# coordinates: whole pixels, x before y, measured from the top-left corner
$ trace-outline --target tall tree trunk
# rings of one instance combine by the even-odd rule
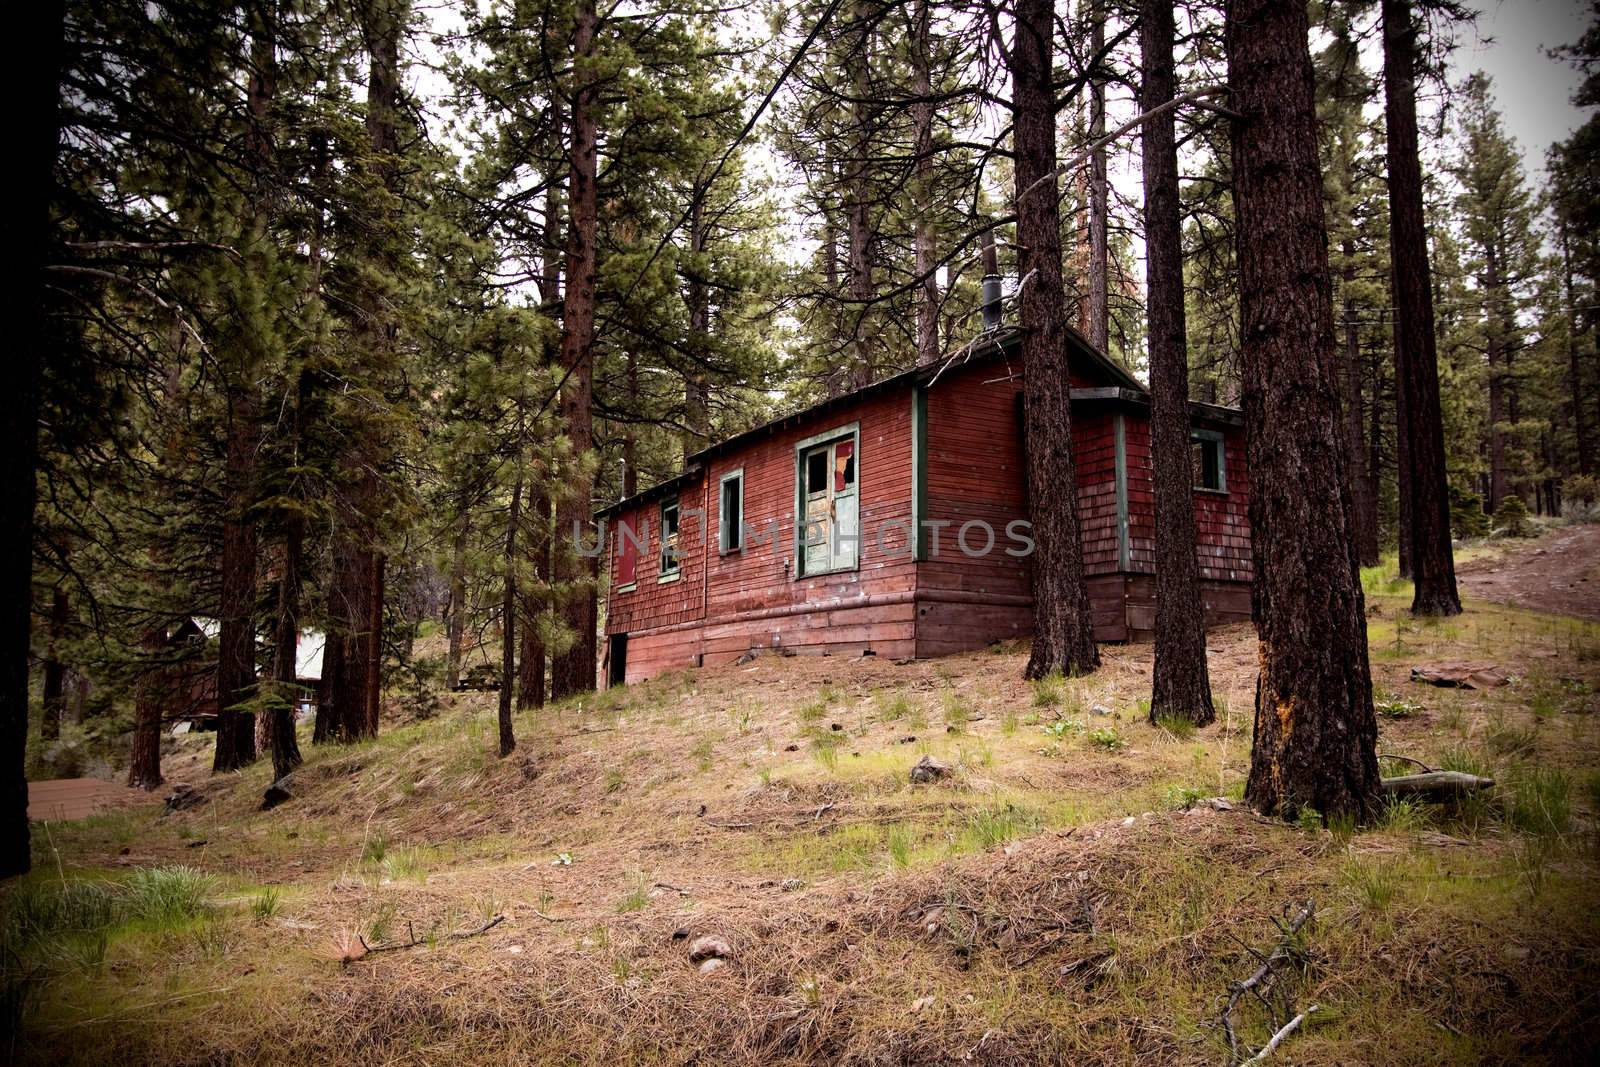
[[[1584,395],[1579,352],[1580,323],[1574,291],[1569,236],[1565,222],[1561,220],[1558,212],[1559,242],[1562,259],[1565,301],[1567,306],[1568,328],[1566,349],[1568,362],[1568,386],[1571,396],[1571,414],[1579,472],[1588,475],[1593,468],[1592,452],[1583,400]]]
[[[592,400],[593,344],[596,276],[597,176],[596,113],[598,88],[588,64],[592,61],[596,24],[594,0],[580,0],[573,42],[579,77],[571,101],[571,169],[568,194],[570,206],[561,360],[567,379],[560,398],[561,417],[576,460],[586,459],[592,448]],[[574,645],[554,661],[552,693],[557,698],[596,688],[596,558],[576,555],[578,545],[564,543],[574,532],[589,528],[593,499],[593,480],[590,474],[574,471],[557,505],[557,541],[563,576],[570,588],[564,618],[573,633]]]
[[[701,184],[693,188],[689,222],[690,265],[686,296],[689,321],[691,365],[685,374],[685,433],[681,439],[684,459],[709,444],[708,381],[705,365],[700,361],[707,352],[711,326],[709,290],[703,278],[705,242],[704,204],[708,189]],[[633,487],[624,486],[623,497],[632,496],[637,490],[636,478]],[[637,395],[637,375],[629,382]]]
[[[1109,193],[1106,149],[1099,147],[1091,150],[1089,164],[1089,196],[1088,337],[1101,353],[1107,350],[1109,338],[1109,266],[1108,247],[1109,225]],[[1106,78],[1097,72],[1090,77],[1090,141],[1096,144],[1105,137],[1106,109]],[[1098,66],[1105,47],[1106,0],[1088,0],[1092,62]]]
[[[299,620],[303,559],[304,519],[297,512],[286,516],[274,638],[273,678],[276,690],[270,705],[268,739],[275,779],[283,778],[302,762],[296,731],[295,711],[299,701],[299,686],[297,674],[297,650],[300,628]]]
[[[64,705],[65,666],[60,657],[60,647],[64,640],[69,617],[69,600],[64,584],[58,584],[52,591],[49,640],[43,664],[42,695],[43,711],[40,734],[42,739],[51,740],[59,737]]]
[[[935,199],[932,138],[934,107],[931,97],[931,0],[914,0],[911,16],[911,59],[913,70],[912,90],[916,98],[910,108],[914,131],[913,196],[915,215],[913,231],[914,273],[919,278],[916,316],[916,351],[918,364],[928,364],[938,360],[941,353],[939,335],[939,289],[936,274],[937,234],[934,222]]]
[[[1430,616],[1453,615],[1461,612],[1454,571],[1442,417],[1415,104],[1416,32],[1408,0],[1382,0],[1392,287],[1394,296],[1397,381],[1407,415],[1411,568],[1414,584],[1413,614]]]
[[[1154,668],[1150,721],[1172,716],[1203,725],[1215,720],[1208,673],[1196,538],[1193,480],[1189,446],[1190,427],[1178,167],[1174,114],[1169,110],[1143,124],[1142,147],[1147,263],[1147,303],[1152,445],[1156,504],[1156,604]],[[1175,96],[1174,44],[1175,24],[1172,6],[1162,0],[1142,0],[1140,22],[1142,69],[1140,108],[1147,113]]]
[[[1506,349],[1507,324],[1503,306],[1505,294],[1499,268],[1499,251],[1495,244],[1491,243],[1485,250],[1485,280],[1487,321],[1486,354],[1488,369],[1490,440],[1490,484],[1488,506],[1491,513],[1497,512],[1501,502],[1509,491],[1509,474],[1504,427],[1506,422],[1505,385],[1508,361]]]
[[[1355,538],[1359,563],[1364,567],[1379,565],[1380,560],[1378,534],[1376,488],[1369,474],[1365,458],[1368,445],[1364,417],[1361,359],[1356,304],[1351,290],[1356,274],[1353,240],[1344,242],[1346,296],[1343,309],[1343,359],[1341,368],[1344,378],[1343,409],[1347,459],[1349,465]]]
[[[503,759],[514,750],[516,745],[512,712],[514,691],[518,680],[516,668],[516,623],[519,607],[516,575],[517,571],[516,548],[522,490],[522,480],[519,473],[514,483],[506,525],[502,606],[502,642],[501,683],[498,699],[499,756]]]
[[[140,647],[149,661],[135,687],[135,705],[134,726],[131,737],[130,767],[127,782],[129,787],[153,791],[162,785],[160,742],[163,709],[171,695],[171,676],[163,660],[166,650],[166,632],[163,626],[153,626],[141,636]]]
[[[545,665],[546,652],[540,621],[545,609],[542,592],[548,585],[550,577],[549,500],[543,495],[530,492],[529,517],[524,524],[527,529],[535,581],[531,588],[523,590],[521,597],[523,608],[518,690],[518,708],[543,707],[545,701],[546,676]]]
[[[258,369],[254,338],[240,337],[226,380],[228,411],[225,467],[225,510],[222,524],[220,629],[217,679],[218,713],[213,774],[239,769],[256,760],[255,715],[248,707],[257,691],[256,655],[257,531],[253,510],[258,493],[259,414],[255,392]],[[274,156],[270,114],[276,89],[276,13],[271,0],[259,0],[249,10],[251,51],[247,98],[251,126],[244,151],[254,174],[246,228],[249,244],[258,247],[266,241]]]
[[[30,832],[27,817],[28,789],[25,771],[29,708],[29,660],[31,635],[32,560],[41,374],[49,337],[50,284],[46,278],[55,242],[51,213],[59,139],[59,87],[63,48],[64,2],[44,0],[17,8],[16,41],[28,50],[35,72],[27,83],[33,94],[16,103],[22,127],[21,190],[11,205],[20,240],[13,254],[23,281],[13,305],[13,327],[21,331],[12,352],[6,389],[0,391],[0,454],[5,455],[5,481],[0,496],[0,543],[7,544],[4,589],[0,610],[0,878],[26,872],[31,868]]]
[[[1398,574],[1407,580],[1413,575],[1412,550],[1412,538],[1414,526],[1411,515],[1412,503],[1412,485],[1411,440],[1408,397],[1401,383],[1401,368],[1395,363],[1394,397],[1396,432],[1395,454],[1397,501],[1397,540]]]
[[[446,671],[447,690],[455,691],[459,684],[466,611],[465,553],[468,530],[467,514],[463,508],[452,549],[449,600],[448,644]]]
[[[1253,749],[1245,799],[1264,814],[1294,819],[1304,810],[1366,820],[1378,811],[1379,781],[1363,599],[1350,529],[1350,503],[1340,424],[1334,329],[1306,9],[1272,0],[1230,0],[1225,33],[1231,87],[1233,175],[1240,283],[1242,391],[1247,433],[1255,564],[1254,611],[1260,638]]]
[[[846,208],[849,245],[849,295],[857,304],[847,312],[851,325],[851,356],[847,389],[857,389],[869,384],[875,378],[874,349],[866,323],[866,307],[859,303],[872,299],[875,290],[872,267],[872,250],[870,160],[873,117],[869,112],[871,54],[873,45],[871,22],[874,8],[865,0],[854,0],[852,11],[852,31],[846,61],[854,102],[852,106],[852,144],[847,166]]]
[[[1059,209],[1057,198],[1054,89],[1052,83],[1054,0],[1018,0],[1009,62],[1013,80],[1013,112],[1019,272],[1026,279],[1019,300],[1024,389],[1028,497],[1035,544],[1031,572],[1035,622],[1033,646],[1024,676],[1037,679],[1055,670],[1070,675],[1092,672],[1099,664],[1083,568],[1072,440]]]

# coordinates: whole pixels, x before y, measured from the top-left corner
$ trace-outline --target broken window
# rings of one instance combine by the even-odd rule
[[[719,548],[724,553],[739,551],[743,546],[743,474],[742,469],[726,475],[721,479],[719,522]]]
[[[859,560],[859,508],[857,493],[856,437],[853,433],[807,449],[800,456],[803,524],[800,574],[810,575],[854,568]]]
[[[1190,445],[1194,488],[1222,492],[1226,490],[1224,444],[1222,436],[1214,431],[1194,430],[1191,435]]]
[[[676,498],[663,502],[661,509],[661,549],[659,571],[662,578],[677,575],[680,569],[681,558],[678,551],[679,539],[679,502]]]

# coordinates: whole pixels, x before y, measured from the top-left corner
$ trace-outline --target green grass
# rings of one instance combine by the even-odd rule
[[[1156,726],[1164,733],[1177,740],[1188,740],[1194,737],[1198,728],[1193,721],[1181,716],[1171,715],[1162,715],[1156,721]]]
[[[630,877],[630,886],[616,906],[619,914],[641,911],[648,907],[650,899],[649,895],[650,879],[642,872],[634,872]]]

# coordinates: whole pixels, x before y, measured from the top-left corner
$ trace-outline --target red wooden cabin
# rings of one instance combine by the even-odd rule
[[[969,650],[1030,632],[1031,611],[1018,335],[998,332],[948,363],[910,370],[724,440],[690,457],[685,472],[597,513],[605,523],[610,576],[603,671],[610,684],[640,680],[672,668],[730,661],[753,649],[790,649],[800,653],[924,657]],[[1141,384],[1074,333],[1068,339],[1074,442],[1085,560],[1098,640],[1135,640],[1150,635],[1154,625],[1154,513],[1147,393]],[[1252,569],[1242,424],[1237,410],[1196,403],[1192,407],[1197,541],[1208,624],[1249,618]]]

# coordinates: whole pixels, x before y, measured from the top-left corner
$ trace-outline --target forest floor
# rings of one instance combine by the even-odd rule
[[[1513,544],[1500,555],[1480,557],[1463,562],[1458,572],[1458,582],[1463,595],[1544,611],[1563,613],[1600,621],[1600,523],[1564,526],[1537,540]]]
[[[1447,809],[1398,804],[1370,829],[1265,821],[1239,803],[1249,755],[1256,644],[1246,625],[1215,631],[1207,643],[1220,721],[1191,734],[1146,723],[1151,646],[1110,646],[1094,676],[1027,685],[1019,647],[900,665],[875,658],[776,658],[681,673],[517,716],[518,751],[496,759],[493,694],[455,695],[428,721],[389,721],[374,743],[307,751],[289,804],[259,812],[269,767],[211,779],[207,736],[173,739],[167,773],[205,796],[198,808],[163,815],[161,804],[35,827],[37,871],[5,895],[6,938],[32,969],[6,996],[30,995],[21,1058],[34,1063],[508,1064],[513,1063],[1232,1064],[1221,1016],[1228,993],[1281,939],[1277,923],[1313,901],[1316,915],[1296,938],[1277,1009],[1319,1007],[1272,1059],[1294,1064],[1579,1063],[1600,1051],[1600,715],[1600,623],[1473,600],[1457,619],[1413,622],[1407,584],[1375,571],[1365,576],[1381,753],[1496,776],[1495,797]],[[1499,667],[1512,683],[1491,690],[1440,689],[1409,680],[1411,668],[1447,662]],[[1233,1017],[1243,1046],[1259,1047],[1280,1023],[1248,996]],[[944,780],[912,785],[908,772],[925,755],[949,766]],[[689,960],[689,945],[707,934],[724,942],[706,971]],[[1505,559],[1561,544],[1562,529]]]

